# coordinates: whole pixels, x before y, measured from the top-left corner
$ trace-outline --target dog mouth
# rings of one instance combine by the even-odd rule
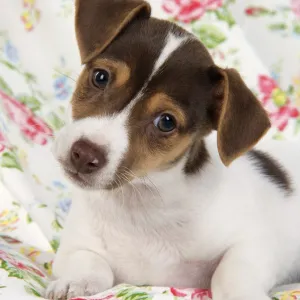
[[[81,186],[90,186],[90,184],[85,180],[84,180],[80,174],[80,173],[73,171],[67,170],[69,169],[64,169],[64,171],[68,178],[72,180],[74,182],[80,185]]]
[[[110,191],[110,190],[114,190],[120,187],[118,186],[120,185],[113,183],[115,182],[109,182],[111,183],[101,185],[91,183],[84,175],[78,172],[65,168],[64,167],[64,172],[67,177],[75,184],[81,188],[86,189],[93,190],[102,189]]]
[[[78,186],[83,189],[94,190],[103,190],[112,191],[120,189],[121,187],[122,186],[130,181],[128,177],[126,177],[126,181],[121,175],[116,175],[110,174],[111,180],[105,180],[104,178],[100,180],[100,177],[96,182],[94,176],[91,176],[94,174],[90,174],[86,175],[79,172],[72,167],[69,163],[60,159],[58,160],[63,170],[66,177],[74,184]],[[98,183],[98,180],[102,181]]]

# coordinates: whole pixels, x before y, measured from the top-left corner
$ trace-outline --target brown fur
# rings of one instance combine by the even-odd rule
[[[128,124],[130,140],[130,146],[127,154],[120,165],[119,172],[121,173],[124,168],[130,169],[135,175],[140,176],[146,175],[150,171],[162,169],[167,167],[187,150],[192,140],[191,133],[179,130],[178,129],[169,134],[163,134],[155,127],[152,120],[162,111],[170,113],[180,122],[179,128],[185,128],[185,122],[183,113],[176,103],[163,93],[158,93],[149,98],[137,103],[133,109]],[[143,128],[142,132],[140,128]]]
[[[269,129],[271,125],[267,115],[261,104],[243,82],[239,74],[234,69],[227,69],[222,71],[224,78],[224,97],[220,117],[218,124],[218,148],[220,156],[224,164],[227,166],[238,157],[242,155],[254,146],[266,133]]]
[[[163,93],[157,93],[148,100],[145,104],[148,115],[156,115],[160,112],[169,113],[176,116],[177,123],[182,127],[184,127],[186,123],[186,115],[178,105],[175,100],[171,98],[167,95]]]
[[[120,0],[76,0],[75,5],[76,9],[75,18],[75,22],[76,34],[81,56],[82,63],[86,63],[92,60],[96,56],[103,51],[130,22],[139,15],[146,18],[150,17],[151,12],[151,8],[149,4],[141,0],[132,0],[128,1]]]
[[[292,182],[288,173],[284,168],[277,160],[270,156],[268,154],[258,150],[252,150],[248,154],[252,161],[256,169],[257,169],[272,182],[281,189],[288,195],[293,192],[293,186]]]
[[[78,119],[93,116],[99,116],[107,114],[111,114],[122,109],[125,104],[120,101],[119,102],[115,101],[119,99],[126,93],[125,86],[130,77],[131,71],[128,65],[121,61],[104,58],[102,59],[96,59],[88,65],[79,78],[77,87],[72,100],[73,116],[74,119]],[[111,78],[110,87],[104,91],[93,86],[92,80],[93,72],[98,69],[103,69],[109,72]]]
[[[111,115],[121,112],[136,96],[147,83],[147,87],[143,90],[142,97],[131,109],[128,122],[129,148],[117,171],[117,176],[132,176],[132,172],[139,177],[151,171],[160,170],[170,167],[186,156],[185,174],[192,174],[202,169],[209,160],[209,155],[202,139],[214,129],[218,131],[218,150],[224,164],[228,165],[235,159],[250,149],[264,134],[268,130],[270,123],[266,114],[259,102],[246,86],[237,72],[231,69],[223,70],[215,66],[208,52],[202,44],[181,28],[169,22],[149,18],[150,10],[143,0],[130,1],[126,0],[77,0],[76,26],[78,42],[83,62],[87,63],[78,83],[72,102],[74,119],[79,119],[91,116]],[[154,66],[155,62],[163,49],[166,37],[170,32],[176,36],[185,36],[189,39],[177,49],[157,73],[147,82]],[[170,113],[176,118],[178,126],[175,131],[169,134],[162,134],[153,124],[154,119],[161,113]],[[95,69],[105,69],[112,75],[107,86],[102,89],[95,88],[90,81]]]

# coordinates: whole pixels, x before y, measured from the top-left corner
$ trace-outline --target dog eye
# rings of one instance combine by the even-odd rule
[[[106,70],[100,69],[96,69],[93,74],[92,81],[93,85],[98,88],[103,88],[108,84],[109,78],[109,74]]]
[[[162,114],[154,120],[154,125],[161,131],[167,133],[173,131],[176,127],[176,121],[174,117],[172,115],[168,114]]]

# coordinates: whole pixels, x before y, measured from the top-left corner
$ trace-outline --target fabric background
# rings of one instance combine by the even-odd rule
[[[51,273],[51,263],[53,255],[59,244],[59,238],[65,218],[71,204],[70,190],[51,154],[51,143],[56,130],[62,127],[68,118],[69,101],[81,68],[75,38],[73,22],[74,5],[73,0],[0,0],[0,181],[0,277],[0,299],[28,299],[41,295]],[[248,85],[262,102],[269,113],[273,126],[269,136],[279,140],[300,139],[300,0],[243,0],[151,0],[154,16],[168,19],[179,24],[195,34],[210,51],[216,63],[223,67],[234,67],[239,71]],[[96,299],[122,298],[130,300],[138,296],[143,299],[156,298],[209,299],[210,295],[209,291],[182,291],[172,288],[142,288],[122,286],[101,295]],[[276,294],[278,299],[300,299],[300,291]]]

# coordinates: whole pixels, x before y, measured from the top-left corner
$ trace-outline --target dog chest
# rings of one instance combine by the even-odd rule
[[[192,234],[193,230],[190,229],[194,226],[192,219],[184,214],[180,214],[175,211],[169,213],[156,211],[155,216],[150,213],[121,210],[114,208],[108,209],[107,205],[104,210],[100,210],[97,215],[97,219],[93,217],[89,218],[95,235],[99,241],[98,246],[113,270],[115,277],[115,283],[128,282],[139,285],[149,284],[154,285],[171,285],[189,287],[207,287],[216,264],[209,261],[200,261],[197,257],[197,252],[199,252],[197,239]]]

